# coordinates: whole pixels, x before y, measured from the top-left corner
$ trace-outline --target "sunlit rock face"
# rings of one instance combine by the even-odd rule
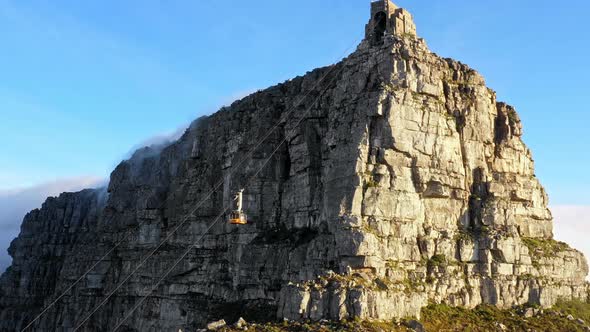
[[[550,306],[559,298],[587,298],[587,262],[581,253],[553,240],[551,215],[546,194],[534,174],[532,155],[521,139],[522,125],[514,108],[499,102],[478,73],[457,61],[437,57],[414,32],[401,34],[385,31],[377,43],[370,33],[353,54],[334,66],[322,68],[247,97],[214,114],[194,122],[177,142],[165,147],[142,149],[112,172],[107,195],[92,189],[51,199],[25,217],[20,235],[10,247],[14,265],[0,278],[0,331],[20,330],[93,265],[93,269],[32,326],[36,331],[69,331],[136,269],[141,260],[165,242],[83,326],[87,331],[111,330],[184,253],[188,253],[123,326],[130,331],[192,330],[216,319],[258,318],[319,319],[418,317],[421,308],[431,301],[469,307],[484,303],[505,307],[527,303]],[[212,224],[231,202],[235,191],[243,188],[248,226],[229,225],[225,218]],[[412,28],[411,16],[404,11],[404,24]]]

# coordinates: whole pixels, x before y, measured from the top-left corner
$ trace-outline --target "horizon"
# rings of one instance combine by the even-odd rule
[[[25,4],[12,1],[0,1],[0,23],[6,50],[0,57],[5,80],[0,87],[0,100],[4,105],[0,165],[0,206],[19,206],[19,211],[5,208],[0,217],[4,238],[0,244],[4,255],[7,238],[15,236],[27,208],[39,206],[42,195],[54,195],[61,190],[75,190],[107,180],[115,165],[139,147],[175,138],[188,123],[256,90],[277,84],[316,68],[339,61],[343,51],[363,36],[370,1],[302,1],[296,6],[270,1],[260,1],[258,9],[241,2],[205,3],[178,2],[167,7],[156,2],[102,3],[80,3],[63,0],[62,7],[40,0]],[[407,1],[393,1],[413,14],[420,37],[424,38],[433,52],[465,63],[479,72],[501,100],[515,107],[523,122],[525,142],[535,156],[535,171],[549,195],[556,219],[555,232],[574,246],[589,254],[590,248],[583,237],[590,213],[590,197],[584,193],[590,177],[585,169],[590,157],[582,152],[590,136],[584,125],[588,117],[584,80],[590,69],[582,65],[589,48],[588,23],[585,18],[590,4],[576,1],[557,7],[528,0],[516,4],[503,0],[493,4],[453,1],[429,4]],[[559,29],[544,29],[549,18],[559,22]],[[220,11],[231,24],[218,24]],[[289,10],[289,21],[276,14]],[[233,11],[223,11],[228,3],[232,4]],[[118,8],[117,15],[113,15],[109,8]],[[572,50],[556,54],[550,51]]]

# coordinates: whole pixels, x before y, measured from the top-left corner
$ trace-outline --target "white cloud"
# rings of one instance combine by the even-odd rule
[[[188,127],[188,123],[187,125],[179,127],[175,130],[170,132],[165,132],[151,136],[143,140],[139,143],[134,145],[125,155],[122,159],[129,159],[136,151],[145,147],[159,148],[158,151],[163,148],[173,143],[179,139],[184,133]]]
[[[180,138],[194,121],[185,124],[172,131],[164,132],[148,137],[132,147],[130,151],[125,155],[124,159],[128,159],[130,157],[139,149],[146,147],[163,147],[172,144]],[[211,113],[216,112],[219,108],[229,106],[234,102],[242,99],[260,90],[255,89],[251,89],[249,90],[239,91],[221,99],[218,104],[221,105],[211,111]]]
[[[229,106],[234,102],[242,99],[260,90],[256,89],[248,89],[250,90],[239,91],[228,96],[222,99],[220,103],[223,106]]]
[[[590,241],[587,240],[590,235],[590,206],[558,205],[551,208],[554,218],[554,231],[556,239],[567,243],[574,248],[583,252],[588,260],[590,257]]]
[[[47,197],[52,196],[56,196],[63,192],[77,191],[86,188],[98,187],[105,184],[105,180],[95,177],[88,176],[84,177],[78,177],[61,179],[26,188],[5,190],[0,190],[0,274],[10,264],[11,260],[6,251],[9,246],[11,241],[18,235],[24,215],[31,210],[40,207]]]

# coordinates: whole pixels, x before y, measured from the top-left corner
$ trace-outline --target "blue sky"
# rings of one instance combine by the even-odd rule
[[[368,15],[369,0],[232,1],[204,0],[200,1],[112,0],[89,1],[67,0],[0,0],[0,185],[0,191],[12,191],[62,179],[81,178],[85,186],[89,179],[106,178],[115,165],[134,147],[151,137],[174,132],[198,116],[209,114],[237,97],[336,61],[351,44],[360,41]],[[441,0],[421,1],[399,0],[397,4],[411,10],[420,34],[435,53],[465,62],[484,75],[489,86],[497,91],[499,99],[515,106],[524,123],[526,142],[533,151],[538,176],[546,187],[554,205],[590,206],[587,145],[590,141],[588,89],[590,42],[590,2],[585,0],[555,2],[525,0],[513,1],[501,0],[489,1]]]
[[[129,150],[147,137],[173,131],[199,116],[213,112],[218,106],[255,89],[262,88],[335,61],[350,44],[361,38],[368,13],[368,0],[305,0],[293,2],[263,0],[253,1],[82,1],[0,0],[0,74],[0,102],[2,113],[0,124],[0,189],[29,186],[64,177],[83,176],[107,177],[111,169]],[[525,140],[533,150],[538,175],[546,186],[554,204],[590,204],[585,188],[590,182],[590,172],[585,171],[590,158],[585,152],[590,136],[588,129],[587,78],[590,72],[586,57],[590,52],[590,25],[587,18],[590,2],[581,0],[560,2],[523,0],[517,1],[420,1],[398,0],[398,4],[410,10],[414,15],[420,34],[439,55],[455,58],[472,66],[485,76],[489,86],[498,91],[499,98],[517,107],[525,126]]]

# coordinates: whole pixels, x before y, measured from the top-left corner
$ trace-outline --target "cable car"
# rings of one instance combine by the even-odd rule
[[[242,189],[238,191],[234,197],[234,203],[235,209],[229,213],[229,223],[235,225],[244,225],[248,224],[247,218],[246,214],[242,211],[243,206],[242,201],[243,203],[243,193],[244,189]]]

